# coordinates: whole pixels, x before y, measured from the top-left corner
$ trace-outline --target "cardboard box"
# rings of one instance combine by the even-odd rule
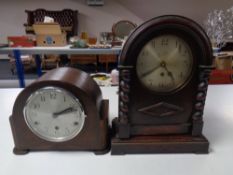
[[[215,65],[217,70],[232,70],[232,56],[228,55],[219,55],[221,56],[216,56],[214,62]]]
[[[57,23],[38,23],[33,25],[34,32],[35,30],[37,46],[47,46],[45,47],[52,46],[63,46],[67,45],[66,36],[66,34],[64,33],[62,33],[60,25]]]

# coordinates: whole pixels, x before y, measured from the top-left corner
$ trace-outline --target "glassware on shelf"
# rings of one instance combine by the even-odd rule
[[[108,40],[108,33],[110,32],[100,32],[100,43],[106,45]]]

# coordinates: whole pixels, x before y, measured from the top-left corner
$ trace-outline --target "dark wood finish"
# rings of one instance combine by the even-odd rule
[[[188,122],[187,124],[173,125],[165,125],[153,126],[155,125],[149,126],[147,125],[131,126],[130,131],[131,135],[151,135],[149,134],[156,135],[163,135],[173,133],[187,133],[190,129],[190,125]]]
[[[37,9],[35,10],[25,10],[25,11],[27,15],[27,22],[28,23],[24,24],[26,33],[34,33],[32,25],[39,22],[43,22],[45,16],[48,16],[54,18],[55,22],[59,23],[61,26],[62,30],[66,32],[67,34],[67,38],[69,38],[72,36],[77,35],[78,29],[78,11],[76,10],[68,9],[64,9],[59,11],[55,11],[43,9]]]
[[[120,75],[119,100],[119,115],[117,119],[113,120],[114,133],[116,138],[112,140],[112,154],[116,154],[121,152],[128,153],[142,153],[173,152],[203,152],[207,153],[208,147],[207,140],[203,138],[202,134],[203,122],[203,113],[207,91],[209,75],[212,69],[212,50],[210,42],[204,30],[195,22],[185,17],[168,15],[155,18],[146,22],[137,28],[129,37],[125,44],[120,57],[120,64],[119,71]],[[194,61],[193,62],[192,72],[189,78],[183,85],[171,92],[167,93],[157,93],[149,90],[141,84],[136,72],[136,66],[137,58],[144,45],[153,38],[165,34],[175,35],[181,38],[190,46]],[[135,144],[132,141],[132,137],[137,138],[142,135],[145,137],[140,137],[140,141]],[[148,139],[152,141],[154,147],[147,150],[148,144]],[[201,139],[200,144],[190,140]],[[165,134],[162,140],[156,139]],[[177,137],[182,139],[182,141],[177,141]],[[201,144],[202,146],[201,150],[198,149]],[[163,148],[159,149],[162,144]],[[186,135],[189,139],[185,139]]]
[[[100,88],[95,82],[87,73],[71,68],[60,68],[50,71],[45,74],[34,83],[27,87],[20,93],[15,102],[12,115],[10,118],[10,122],[14,139],[15,146],[14,151],[15,154],[24,154],[32,150],[57,150],[66,151],[71,150],[94,151],[96,154],[105,153],[109,150],[109,138],[108,130],[109,132],[108,121],[108,100],[103,100]],[[23,113],[23,109],[26,102],[29,96],[38,89],[48,86],[52,86],[59,87],[65,89],[77,97],[84,106],[84,110],[87,116],[85,119],[85,123],[83,128],[81,132],[74,138],[68,141],[62,142],[50,142],[42,139],[35,135],[28,127],[25,121]]]
[[[117,138],[113,138],[112,141],[112,147],[111,154],[114,155],[134,154],[137,153],[145,154],[152,153],[194,153],[203,154],[208,153],[208,150],[209,144],[207,140],[204,136],[194,137],[187,135],[181,135],[177,136],[153,136],[141,137],[143,136],[131,137],[130,139],[122,140]]]

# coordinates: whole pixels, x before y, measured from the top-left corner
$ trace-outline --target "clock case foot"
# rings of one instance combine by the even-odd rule
[[[28,153],[30,151],[28,150],[19,149],[15,147],[13,150],[13,153],[17,155],[24,155]]]
[[[135,154],[161,153],[187,153],[206,154],[208,153],[209,143],[207,139],[202,135],[201,136],[179,135],[169,135],[165,136],[138,136],[132,137],[129,139],[121,139],[115,138],[117,137],[112,138],[111,145],[112,145],[111,154],[114,155]]]

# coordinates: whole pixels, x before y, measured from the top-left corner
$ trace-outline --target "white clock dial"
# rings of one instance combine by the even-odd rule
[[[160,92],[169,92],[174,90],[182,86],[188,79],[192,71],[193,61],[193,56],[189,45],[181,38],[174,35],[162,35],[157,37],[156,37],[148,42],[142,49],[137,59],[136,68],[137,74],[141,83],[149,89],[153,91]]]
[[[85,114],[82,106],[78,99],[70,93],[63,89],[55,87],[47,87],[38,90],[31,95],[28,99],[26,104],[24,108],[24,116],[27,124],[34,134],[35,134],[39,137],[48,141],[57,142],[61,142],[69,140],[73,138],[79,134],[82,129],[84,125],[85,119]]]

